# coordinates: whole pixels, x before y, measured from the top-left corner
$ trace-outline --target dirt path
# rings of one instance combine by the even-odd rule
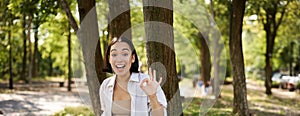
[[[263,116],[267,115],[276,116],[300,116],[300,95],[298,91],[291,92],[287,90],[284,90],[276,88],[272,88],[272,95],[268,97],[265,93],[265,89],[264,85],[256,83],[256,82],[251,80],[247,80],[247,91],[248,97],[247,95],[248,100],[248,104],[250,111],[254,114],[258,116]],[[233,88],[232,85],[227,85],[222,87],[224,88],[222,89],[231,90],[231,92]]]
[[[68,92],[66,87],[58,88],[60,87],[47,86],[49,87],[42,87],[40,88],[36,87],[30,90],[21,90],[7,91],[7,89],[5,93],[0,93],[0,111],[2,111],[5,116],[28,116],[39,115],[37,116],[44,115],[52,115],[57,112],[62,110],[66,107],[71,106],[80,106],[85,105],[82,101],[82,100],[75,88],[73,88],[73,92]]]

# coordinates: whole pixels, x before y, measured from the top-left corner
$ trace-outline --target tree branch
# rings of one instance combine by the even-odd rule
[[[281,15],[279,19],[277,25],[275,22],[275,30],[277,30],[280,24],[281,24],[286,11],[287,6],[289,5],[290,1],[288,0],[286,5],[284,6],[282,12],[281,10]]]
[[[73,16],[70,10],[68,3],[67,4],[66,0],[60,0],[62,7],[66,13],[67,16],[70,24],[72,28],[73,28],[76,33],[78,30],[79,29],[74,17]]]

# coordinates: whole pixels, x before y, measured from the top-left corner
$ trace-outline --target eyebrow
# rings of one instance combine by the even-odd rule
[[[118,51],[115,49],[111,49],[110,53],[111,52],[114,51]]]
[[[129,49],[127,48],[123,48],[122,51],[126,51],[125,50],[129,51]]]
[[[123,48],[122,51],[129,51],[129,49],[127,48]],[[111,52],[116,51],[118,50],[116,49],[111,49]]]

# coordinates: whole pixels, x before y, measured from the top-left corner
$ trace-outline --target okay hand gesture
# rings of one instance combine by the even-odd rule
[[[156,70],[153,70],[153,74],[151,68],[149,68],[149,71],[150,79],[147,78],[143,79],[141,83],[140,84],[141,89],[145,92],[148,96],[156,94],[157,89],[160,84],[162,82],[162,78],[161,76],[159,82],[155,81],[157,80],[156,77]]]

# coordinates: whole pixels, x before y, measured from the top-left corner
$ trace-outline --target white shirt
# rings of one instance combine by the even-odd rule
[[[128,88],[127,88],[131,98],[131,116],[146,116],[151,115],[151,110],[150,101],[148,97],[139,86],[141,81],[146,78],[150,78],[148,77],[150,76],[142,73],[132,73],[128,83]],[[112,77],[105,79],[101,85],[99,92],[100,95],[101,109],[103,111],[102,116],[111,116],[111,112],[113,97],[113,92],[115,83],[116,75],[112,76]],[[164,115],[167,116],[166,107],[167,109],[167,103],[165,95],[163,91],[159,85],[156,94],[158,101],[164,108]]]

